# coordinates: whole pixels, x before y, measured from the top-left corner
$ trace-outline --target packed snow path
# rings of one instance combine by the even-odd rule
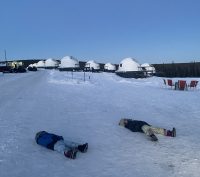
[[[41,70],[41,71],[18,74],[8,74],[0,75],[0,177],[7,177],[85,177],[157,177],[199,177],[200,171],[200,143],[199,139],[200,131],[199,127],[200,123],[200,90],[176,91],[164,87],[162,79],[156,77],[144,79],[126,79],[120,78],[113,74],[99,73],[86,73],[86,82],[83,81],[83,73],[74,73],[73,78],[70,73],[55,71],[49,71]],[[64,136],[67,139],[82,143],[89,142],[89,148],[86,154],[78,154],[76,160],[71,160],[66,158],[60,154],[44,148],[36,144],[34,138],[36,131],[44,130]],[[118,122],[122,117],[140,119],[156,126],[164,127],[170,129],[174,126],[177,128],[177,137],[173,138],[158,136],[159,140],[157,143],[149,141],[145,135],[140,133],[133,133],[126,129],[118,126]],[[192,79],[187,78],[188,81]]]

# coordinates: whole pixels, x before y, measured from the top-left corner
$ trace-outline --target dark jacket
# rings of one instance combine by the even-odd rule
[[[62,138],[64,137],[60,136],[46,132],[47,131],[40,131],[42,132],[38,132],[36,135],[35,139],[37,143],[38,144],[52,150],[54,150],[54,146],[57,141],[62,140],[64,139]]]
[[[144,133],[142,129],[142,127],[143,125],[147,125],[151,126],[149,124],[143,121],[133,120],[129,119],[127,125],[126,123],[125,127],[133,132],[140,132]]]

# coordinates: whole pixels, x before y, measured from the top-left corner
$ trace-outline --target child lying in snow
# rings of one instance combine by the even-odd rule
[[[73,159],[77,158],[76,157],[76,153],[79,151],[83,153],[84,153],[87,151],[88,147],[88,143],[82,144],[82,145],[69,141],[64,140],[62,136],[60,136],[46,132],[47,131],[41,131],[36,134],[35,139],[37,143],[38,144],[52,150],[54,150],[65,155],[65,157]]]
[[[158,140],[156,136],[155,137],[154,133],[157,134],[161,134],[165,136],[175,137],[176,135],[176,130],[174,127],[172,131],[168,130],[167,130],[163,128],[154,127],[143,121],[128,119],[121,119],[119,123],[119,125],[124,127],[132,131],[133,132],[139,132],[144,133],[151,138],[152,141],[156,141]]]

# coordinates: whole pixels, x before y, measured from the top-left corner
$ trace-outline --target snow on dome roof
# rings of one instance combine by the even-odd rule
[[[61,59],[62,60],[70,60],[79,61],[77,59],[72,56],[66,56]]]
[[[40,61],[37,63],[37,67],[45,67],[45,62],[44,61]]]
[[[106,63],[104,66],[104,69],[111,70],[116,70],[116,66],[115,65],[110,63]]]
[[[31,65],[28,65],[28,67],[33,67],[33,64],[29,64]]]
[[[62,58],[61,61],[60,67],[63,68],[75,68],[79,67],[79,61],[75,58],[71,56],[66,56]]]
[[[140,71],[142,70],[140,64],[137,62],[138,61],[132,58],[126,58],[122,60],[119,65],[118,71]]]
[[[47,59],[45,62],[45,66],[48,67],[54,67],[58,66],[58,62],[55,60],[51,58]]]
[[[138,63],[136,59],[129,57],[128,58],[124,58],[121,62],[122,63],[129,62],[133,62],[133,61],[137,63]]]
[[[142,67],[150,67],[150,64],[146,63],[145,63],[140,66]]]
[[[31,65],[33,66],[31,67],[37,67],[37,63],[35,63]]]
[[[97,65],[97,62],[93,60],[90,60],[86,63],[96,63]]]

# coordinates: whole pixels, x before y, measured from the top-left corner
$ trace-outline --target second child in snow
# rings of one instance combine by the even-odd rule
[[[120,120],[119,125],[124,127],[132,131],[133,132],[139,132],[144,133],[151,138],[152,141],[156,141],[158,140],[155,134],[160,134],[166,136],[175,137],[176,135],[176,129],[174,128],[171,130],[167,130],[163,128],[155,127],[151,125],[144,121],[128,119],[125,118]]]

